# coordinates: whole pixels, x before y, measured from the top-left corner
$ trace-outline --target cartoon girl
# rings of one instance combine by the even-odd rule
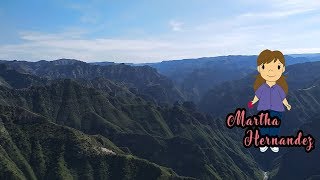
[[[257,111],[265,110],[269,110],[271,117],[278,117],[281,121],[282,117],[282,114],[285,110],[283,104],[290,111],[291,107],[286,98],[286,94],[288,93],[288,86],[283,73],[285,70],[285,59],[283,54],[279,51],[272,51],[267,49],[260,53],[257,59],[257,69],[259,74],[256,78],[254,85],[255,96],[253,100],[248,103],[248,107],[252,108],[254,104],[258,102]],[[261,135],[275,136],[279,136],[279,128],[261,128],[260,131]],[[279,152],[279,147],[270,147],[273,152]],[[261,152],[265,152],[268,148],[267,146],[263,147],[259,147]]]

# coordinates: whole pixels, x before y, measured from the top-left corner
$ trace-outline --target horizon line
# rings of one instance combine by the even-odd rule
[[[100,61],[100,60],[89,62],[91,61],[86,60],[71,58],[61,58],[49,60],[44,59],[34,60],[28,60],[10,59],[0,59],[0,61],[11,61],[30,62],[36,62],[45,61],[50,62],[62,60],[73,60],[88,63],[109,63],[122,64],[120,63],[127,64],[153,64],[165,62],[178,61],[197,60],[205,59],[210,58],[215,58],[233,56],[259,56],[256,54],[231,54],[227,55],[222,55],[212,56],[194,57],[178,59],[174,59],[162,60],[151,62],[119,62],[103,60]],[[318,53],[296,53],[284,54],[284,56],[290,56],[309,55],[320,55],[320,52],[316,52]]]

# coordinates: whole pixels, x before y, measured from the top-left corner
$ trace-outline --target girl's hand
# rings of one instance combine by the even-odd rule
[[[248,108],[251,109],[253,108],[253,104],[252,101],[249,101],[248,104]]]
[[[291,109],[291,105],[290,104],[286,104],[287,110],[290,111]]]
[[[291,110],[291,106],[288,102],[286,98],[283,100],[283,103],[287,108],[289,112]]]

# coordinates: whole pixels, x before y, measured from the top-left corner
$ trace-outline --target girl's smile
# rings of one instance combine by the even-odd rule
[[[272,76],[268,75],[268,77],[274,77],[276,76]]]

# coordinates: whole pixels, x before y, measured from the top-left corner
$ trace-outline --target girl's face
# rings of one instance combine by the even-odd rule
[[[264,80],[271,82],[275,82],[280,78],[282,74],[285,70],[285,66],[277,59],[276,61],[272,61],[269,63],[262,64],[256,68],[261,75]]]

